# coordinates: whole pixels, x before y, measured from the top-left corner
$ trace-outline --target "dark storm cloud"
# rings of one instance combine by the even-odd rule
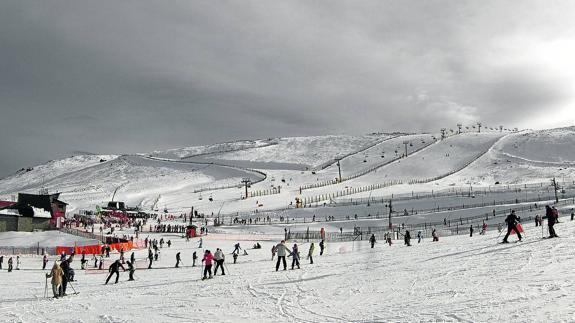
[[[137,152],[238,139],[336,133],[359,134],[377,130],[432,131],[461,122],[469,123],[480,120],[488,123],[538,127],[527,122],[542,111],[562,108],[571,103],[572,68],[565,65],[574,52],[570,2],[547,2],[463,1],[189,1],[4,1],[0,2],[0,150],[0,177],[22,167],[77,151],[112,153]]]

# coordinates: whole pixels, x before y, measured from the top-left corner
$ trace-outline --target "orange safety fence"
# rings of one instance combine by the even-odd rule
[[[56,247],[56,253],[59,254],[65,253],[68,254],[82,254],[83,252],[86,254],[102,254],[102,245],[91,245],[87,246],[82,246],[70,247],[60,246]],[[115,250],[119,252],[123,249],[125,251],[136,249],[141,249],[145,247],[145,243],[142,241],[137,241],[135,242],[129,241],[124,243],[119,243],[109,244],[111,251]]]

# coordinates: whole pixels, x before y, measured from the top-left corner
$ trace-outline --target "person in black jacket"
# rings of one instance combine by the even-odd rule
[[[116,274],[116,278],[115,282],[117,285],[119,278],[119,270],[120,266],[123,270],[123,271],[127,271],[121,263],[120,260],[116,260],[111,266],[110,264],[109,271],[110,273],[106,280],[105,284],[109,284],[108,283],[113,274]]]
[[[152,267],[152,263],[154,258],[153,253],[151,249],[148,249],[149,253],[148,254],[149,264],[148,269],[151,269]]]
[[[509,236],[513,230],[515,231],[520,242],[522,239],[521,235],[518,229],[517,228],[517,223],[521,222],[520,221],[520,218],[515,214],[515,210],[512,210],[505,220],[507,224],[508,228],[507,234],[505,236],[503,240],[503,243],[508,243],[508,240],[507,240]]]
[[[67,296],[66,291],[69,280],[70,282],[70,277],[71,269],[70,265],[73,260],[73,256],[71,254],[71,256],[61,262],[60,267],[62,268],[63,274],[62,279],[62,283],[60,287],[61,289],[60,295],[63,296]]]
[[[542,218],[548,220],[549,239],[550,238],[558,237],[554,229],[554,226],[557,221],[557,215],[554,213],[552,208],[547,205],[546,208],[546,215]]]
[[[376,239],[374,234],[372,234],[369,240],[371,247],[372,248],[374,248],[374,244],[376,243]]]
[[[134,262],[132,261],[127,261],[129,274],[129,281],[133,281],[134,280],[133,276],[135,271],[134,264]]]

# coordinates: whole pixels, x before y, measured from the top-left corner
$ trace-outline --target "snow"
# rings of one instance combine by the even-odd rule
[[[57,231],[47,231],[43,232],[0,232],[0,247],[37,247],[37,246],[50,248],[60,246],[89,245],[98,244],[97,240],[83,238]]]
[[[345,322],[384,321],[400,322],[429,321],[466,322],[470,321],[533,322],[575,321],[572,287],[574,276],[575,225],[565,217],[557,227],[560,239],[541,240],[542,230],[531,225],[531,218],[542,210],[530,207],[551,202],[555,196],[549,179],[558,178],[563,215],[572,212],[575,184],[575,128],[563,128],[538,131],[465,133],[434,141],[431,134],[302,137],[250,140],[135,155],[86,155],[54,161],[0,180],[0,194],[7,196],[21,192],[35,192],[43,186],[51,192],[60,191],[70,211],[102,205],[115,194],[115,199],[148,210],[167,207],[171,213],[188,212],[192,206],[201,212],[224,218],[226,224],[236,215],[241,218],[274,217],[274,224],[210,227],[210,235],[204,238],[204,248],[221,248],[226,252],[228,275],[200,282],[200,267],[190,268],[191,252],[198,251],[196,238],[188,243],[177,234],[148,234],[152,238],[172,239],[173,247],[163,249],[155,270],[146,270],[146,250],[136,251],[137,265],[136,282],[126,282],[127,274],[122,274],[120,284],[103,286],[107,270],[80,270],[78,260],[73,263],[78,281],[72,285],[80,294],[57,300],[43,299],[44,279],[39,257],[24,256],[20,272],[0,271],[0,321],[15,322],[57,321],[84,322],[194,321],[211,322]],[[313,266],[305,258],[310,243],[300,242],[302,269],[275,272],[269,249],[283,237],[284,227],[294,232],[324,228],[328,232],[352,232],[355,227],[381,227],[387,224],[387,200],[392,196],[469,190],[470,195],[394,200],[395,211],[409,210],[410,216],[393,213],[393,224],[417,225],[448,220],[465,232],[472,223],[476,228],[493,210],[506,212],[515,207],[524,220],[525,242],[502,245],[497,243],[502,237],[493,229],[503,216],[487,217],[488,233],[484,236],[446,236],[454,227],[438,227],[444,235],[437,244],[428,240],[408,248],[397,241],[390,247],[380,242],[372,250],[366,241],[328,243],[326,254],[320,257],[317,244]],[[0,233],[0,246],[70,245],[95,242],[53,231],[37,233]],[[281,194],[243,198],[243,188],[237,186],[245,176],[254,182],[248,191],[259,192],[282,185]],[[357,193],[325,200],[325,196],[351,188],[363,188],[397,179],[404,183]],[[295,210],[290,204],[297,197],[322,196],[328,205]],[[342,177],[355,177],[341,183],[300,191],[298,187],[332,180],[339,175],[334,160],[341,157]],[[248,256],[240,256],[237,264],[232,264],[230,253],[238,240],[248,251]],[[184,268],[173,268],[177,251],[181,251]],[[476,204],[473,208],[434,211],[430,209],[455,207]],[[377,201],[354,205],[350,201],[368,197]],[[257,240],[263,245],[261,250],[248,249]],[[290,219],[290,224],[278,224],[279,215]],[[403,142],[408,141],[408,158],[401,158],[405,148]],[[324,222],[326,216],[336,216],[336,221]],[[345,217],[358,213],[357,222]],[[499,206],[490,202],[512,201]],[[115,252],[105,265],[119,256]],[[310,223],[314,215],[319,221]]]
[[[211,159],[232,160],[246,160],[254,162],[274,162],[296,164],[306,166],[310,168],[315,167],[332,159],[338,156],[342,156],[390,137],[390,135],[369,135],[357,137],[340,135],[341,136],[323,136],[301,137],[280,138],[276,145],[269,146],[262,148],[255,148],[234,152],[210,156]]]
[[[443,237],[436,244],[427,239],[420,244],[412,240],[413,246],[409,248],[397,242],[390,247],[380,242],[371,250],[366,241],[358,242],[328,243],[324,255],[319,257],[317,243],[313,266],[305,259],[309,243],[298,243],[302,256],[300,269],[275,272],[269,249],[277,241],[261,241],[262,250],[250,250],[251,241],[242,241],[241,245],[248,248],[248,256],[240,256],[237,264],[232,264],[230,253],[235,242],[220,238],[215,233],[204,240],[204,247],[213,250],[218,246],[226,252],[227,275],[204,281],[199,280],[201,267],[190,267],[192,251],[202,252],[197,247],[197,238],[190,242],[171,236],[173,247],[161,249],[161,258],[154,266],[163,269],[145,270],[145,251],[136,252],[138,268],[135,282],[127,282],[127,273],[121,273],[120,284],[103,285],[108,270],[80,270],[77,260],[73,264],[77,281],[72,285],[80,294],[56,300],[43,298],[44,282],[39,258],[22,258],[22,271],[2,272],[0,295],[3,309],[0,313],[0,321],[21,322],[42,321],[125,322],[154,321],[187,322],[191,321],[214,322],[354,322],[377,321],[410,322],[416,321],[467,322],[471,321],[528,322],[554,322],[575,320],[575,296],[570,291],[575,274],[571,269],[575,264],[572,251],[575,246],[575,225],[565,219],[557,228],[560,239],[541,240],[541,229],[525,224],[524,242],[514,243],[516,238],[512,236],[508,245],[498,244],[501,239],[497,231],[489,231],[486,235]],[[177,251],[182,251],[183,268],[173,268]],[[108,264],[119,256],[114,253]]]

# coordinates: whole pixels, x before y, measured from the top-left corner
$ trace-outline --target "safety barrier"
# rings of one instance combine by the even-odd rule
[[[75,247],[60,246],[56,247],[56,253],[59,254],[65,253],[68,254],[83,254],[81,253],[90,254],[102,254],[102,245],[92,245],[88,246],[73,246]],[[141,249],[145,247],[145,243],[142,241],[128,241],[126,242],[109,244],[110,249],[120,252],[121,250],[128,251],[134,249]]]

